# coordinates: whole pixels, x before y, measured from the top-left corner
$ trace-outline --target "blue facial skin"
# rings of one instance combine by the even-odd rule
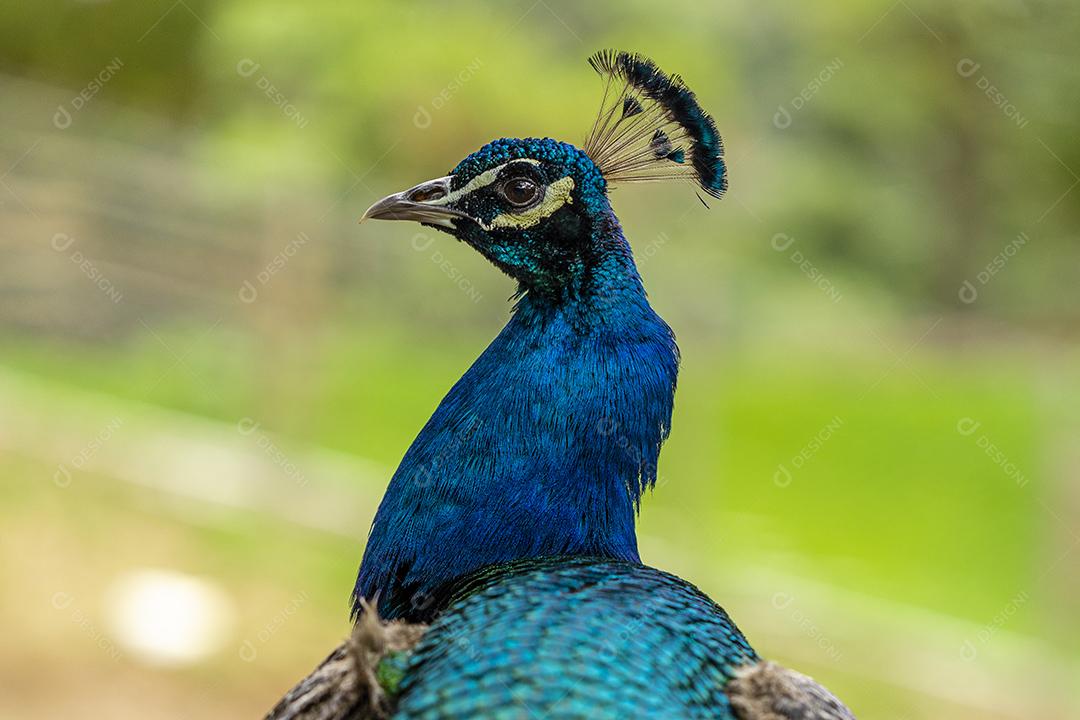
[[[448,587],[464,575],[491,564],[532,557],[583,555],[640,563],[634,528],[640,496],[656,482],[659,448],[669,433],[679,354],[671,330],[650,307],[627,242],[607,199],[605,181],[589,157],[573,146],[548,139],[502,140],[490,143],[461,162],[453,172],[452,191],[463,187],[476,175],[514,159],[534,158],[541,164],[522,163],[538,182],[550,183],[570,175],[575,180],[570,202],[532,227],[486,229],[469,219],[456,220],[451,234],[472,246],[519,283],[519,299],[510,321],[442,401],[403,458],[375,516],[354,592],[354,615],[360,612],[360,598],[376,599],[381,617],[427,623],[443,606]],[[497,214],[511,211],[493,186],[460,199],[457,208],[488,224]]]

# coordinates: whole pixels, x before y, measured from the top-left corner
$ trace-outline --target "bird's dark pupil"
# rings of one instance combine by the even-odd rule
[[[508,201],[515,205],[525,205],[532,201],[535,197],[537,188],[530,180],[524,179],[517,179],[508,183],[504,189],[504,193]]]

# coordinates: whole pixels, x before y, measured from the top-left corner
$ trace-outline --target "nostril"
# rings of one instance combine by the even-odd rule
[[[415,202],[428,202],[446,197],[446,191],[442,186],[436,185],[431,186],[418,188],[409,194],[408,199]]]

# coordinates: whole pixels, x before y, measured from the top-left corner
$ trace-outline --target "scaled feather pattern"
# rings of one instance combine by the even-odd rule
[[[756,654],[724,611],[691,585],[671,575],[638,564],[585,558],[531,561],[491,569],[474,579],[466,597],[437,619],[414,650],[401,685],[397,717],[417,719],[557,717],[562,718],[735,718],[723,689],[740,668],[758,662]]]

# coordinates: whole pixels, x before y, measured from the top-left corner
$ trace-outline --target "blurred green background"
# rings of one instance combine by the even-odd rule
[[[645,561],[693,580],[730,611],[761,652],[820,678],[866,719],[1080,717],[1080,242],[1079,7],[1066,1],[955,3],[906,0],[819,4],[524,0],[499,3],[136,0],[20,3],[0,1],[0,616],[0,717],[257,717],[347,633],[347,601],[374,508],[396,463],[442,395],[507,320],[512,283],[454,239],[414,226],[355,222],[373,199],[443,173],[482,143],[501,136],[551,136],[579,143],[593,119],[601,85],[584,60],[601,47],[640,50],[685,78],[715,118],[727,145],[732,191],[707,211],[683,186],[632,185],[612,194],[656,307],[677,332],[684,356],[672,436],[663,453],[659,486],[643,507],[639,536]]]

